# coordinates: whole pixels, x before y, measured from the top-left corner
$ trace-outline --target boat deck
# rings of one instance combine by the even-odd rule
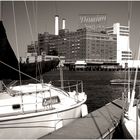
[[[61,128],[58,130],[48,135],[42,136],[41,139],[80,139],[91,139],[104,138],[108,138],[112,137],[111,133],[109,132],[113,132],[118,124],[120,120],[122,113],[124,104],[126,104],[121,99],[117,99],[113,101],[98,109],[88,114],[86,117],[82,118],[76,120],[70,124]]]

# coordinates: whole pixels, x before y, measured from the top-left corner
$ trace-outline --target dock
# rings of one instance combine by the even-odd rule
[[[117,99],[96,110],[90,113],[86,116],[84,118],[80,118],[76,120],[70,124],[63,127],[53,132],[52,133],[41,137],[40,139],[102,139],[107,138],[107,139],[111,138],[114,131],[115,131],[116,125],[117,127],[119,123],[123,112],[123,110],[125,103],[124,101],[120,99]]]

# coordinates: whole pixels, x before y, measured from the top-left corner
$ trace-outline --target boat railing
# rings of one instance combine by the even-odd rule
[[[60,93],[64,94],[68,94],[66,95],[69,96],[74,99],[78,102],[82,100],[83,100],[83,94],[84,96],[86,95],[81,93],[83,93],[83,82],[79,80],[78,81],[70,80],[66,80],[62,82],[64,82],[64,86],[62,90],[61,85],[61,81],[57,80],[59,81],[54,81],[50,84],[54,86],[50,87],[51,88],[55,88],[55,86],[57,90],[60,90]],[[13,112],[9,113],[10,116],[11,114],[12,113],[12,115],[19,113],[19,114],[21,113],[38,112],[44,110],[46,110],[46,107],[47,107],[48,110],[51,110],[51,106],[43,106],[45,107],[40,109],[37,107],[37,104],[42,104],[42,101],[36,101],[38,102],[30,103],[22,103],[24,104],[19,103],[15,104],[13,102],[12,107],[14,111],[15,112],[11,113]],[[25,110],[24,107],[27,107],[28,105],[33,106],[35,105],[36,107],[33,109],[29,111]],[[8,105],[0,105],[0,109],[1,108],[5,110],[8,106],[9,109],[11,106],[11,104],[6,104]],[[79,95],[81,95],[82,99],[81,100]],[[5,114],[4,116],[6,115],[7,117],[8,114]],[[2,115],[2,114],[0,115],[1,117]],[[23,110],[22,109],[23,107]]]
[[[71,92],[76,91],[76,93],[82,93],[83,91],[83,81],[79,80],[63,80],[63,81],[63,85],[65,86],[61,87],[61,83],[62,81],[58,80],[54,80],[56,81],[52,81],[52,85],[63,90],[67,92]]]

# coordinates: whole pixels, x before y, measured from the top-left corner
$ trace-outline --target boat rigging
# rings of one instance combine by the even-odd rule
[[[44,135],[51,133],[56,130],[70,123],[76,119],[83,117],[88,113],[86,104],[87,96],[83,90],[83,85],[82,81],[68,81],[67,87],[63,86],[64,88],[56,87],[50,83],[46,83],[45,82],[34,77],[40,74],[40,73],[36,71],[37,66],[35,63],[31,64],[23,64],[19,63],[11,47],[6,34],[4,26],[2,21],[0,21],[0,42],[1,46],[0,57],[0,80],[7,79],[21,80],[24,79],[32,79],[36,81],[36,83],[32,83],[24,84],[20,81],[20,85],[14,85],[17,81],[13,81],[8,87],[2,82],[1,83],[2,87],[0,91],[0,139],[6,139],[10,138],[15,139],[36,139]],[[42,67],[42,73],[50,70],[57,65],[59,61],[47,61],[38,64]],[[16,21],[14,19],[15,26],[15,30],[17,50],[18,52],[18,46],[16,25]],[[15,7],[14,2],[12,2],[13,8],[13,13],[15,13]],[[26,7],[27,11],[27,4]]]

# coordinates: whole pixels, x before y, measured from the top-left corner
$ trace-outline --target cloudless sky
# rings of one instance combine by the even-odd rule
[[[25,56],[25,52],[27,52],[27,45],[31,43],[31,41],[37,40],[37,34],[39,33],[43,33],[46,31],[50,33],[54,34],[54,17],[57,13],[58,14],[60,19],[60,29],[62,26],[62,18],[66,18],[66,28],[70,30],[70,31],[74,31],[78,29],[79,27],[79,22],[80,20],[79,15],[82,14],[106,14],[107,16],[107,21],[106,26],[112,26],[114,22],[115,23],[118,22],[122,25],[128,25],[128,11],[130,11],[129,4],[130,6],[130,2],[126,1],[55,1],[34,1],[36,2],[30,1],[15,1],[14,4],[15,9],[16,25],[17,35],[19,54],[21,56]],[[16,44],[15,37],[15,31],[12,1],[2,1],[2,18],[7,34],[9,41],[16,54],[17,54]],[[140,38],[140,15],[139,17],[140,11],[140,2],[138,1],[133,1],[132,3],[131,20],[130,24],[131,26],[130,31],[131,29],[131,35],[130,33],[131,41],[131,45],[130,47],[134,54],[135,56],[135,52],[138,52],[138,45]],[[30,22],[29,24],[28,16],[29,15]],[[27,7],[27,12],[26,10]]]

